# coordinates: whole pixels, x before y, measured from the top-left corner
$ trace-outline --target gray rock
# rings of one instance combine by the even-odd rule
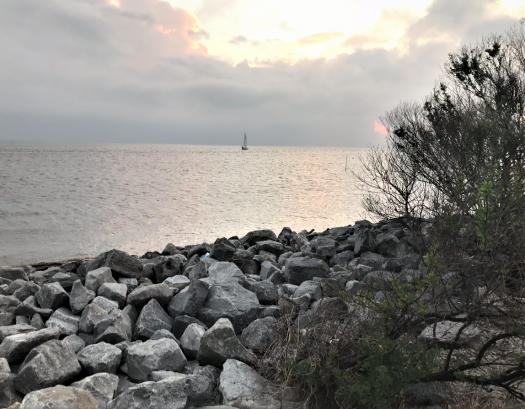
[[[181,315],[196,316],[199,312],[204,302],[208,295],[209,285],[201,280],[193,280],[189,286],[179,293],[175,295],[169,304],[168,309],[169,314],[173,319]]]
[[[355,242],[354,252],[357,257],[362,253],[368,251],[374,251],[375,247],[375,241],[373,237],[370,229],[361,229],[357,234]]]
[[[429,382],[427,383],[418,383],[410,386],[401,391],[401,395],[407,404],[414,406],[429,406],[446,404],[447,400],[447,395],[445,387],[438,382]]]
[[[396,279],[396,275],[390,271],[382,270],[374,271],[367,274],[363,281],[366,284],[371,288],[384,290],[392,288],[392,284]]]
[[[13,281],[19,279],[26,281],[30,280],[29,279],[27,274],[22,267],[12,267],[10,268],[4,268],[0,269],[0,278],[1,278]]]
[[[271,240],[263,240],[265,241],[260,241],[256,243],[256,247],[259,251],[263,251],[271,253],[278,257],[285,251],[285,248],[283,244],[277,241]]]
[[[5,358],[0,358],[0,392],[2,389],[2,384],[8,379],[10,374],[11,374],[11,370],[9,364]]]
[[[127,289],[127,294],[131,293],[131,292],[137,288],[139,284],[137,279],[133,278],[132,278],[121,277],[117,280],[119,284],[123,284],[126,285]]]
[[[54,275],[60,272],[64,272],[58,267],[51,267],[44,271],[36,271],[29,274],[29,280],[36,283],[37,285],[41,286],[45,283],[49,281]]]
[[[179,292],[183,289],[190,285],[190,281],[186,276],[182,275],[175,275],[177,276],[170,277],[163,281],[163,283],[169,286],[173,293],[174,294],[178,293]]]
[[[332,237],[320,236],[311,241],[311,244],[315,249],[317,255],[323,258],[330,258],[336,255],[336,251],[337,243]]]
[[[140,278],[143,268],[142,262],[138,259],[133,257],[122,251],[116,250],[112,250],[101,254],[91,263],[89,267],[91,271],[103,267],[109,267],[111,271],[121,276],[132,278]]]
[[[81,350],[77,355],[77,357],[83,369],[87,374],[106,373],[115,373],[121,362],[122,352],[119,348],[101,341],[100,343],[90,345]]]
[[[312,280],[308,280],[301,283],[301,285],[297,288],[293,294],[293,297],[296,298],[302,297],[304,295],[308,295],[312,301],[315,301],[321,299],[323,294],[322,292],[321,283]]]
[[[228,318],[234,327],[236,332],[239,333],[254,320],[256,319],[260,306],[256,295],[235,282],[231,283],[225,283],[221,285],[215,285],[210,288],[208,295],[197,317],[200,320],[210,328],[220,318]]]
[[[369,290],[369,286],[366,284],[362,282],[354,280],[352,280],[347,282],[345,286],[347,295],[351,297],[356,295],[363,291],[365,291]]]
[[[25,396],[19,409],[99,409],[98,403],[89,391],[73,387],[66,387],[62,385],[52,387],[34,391]]]
[[[165,338],[174,340],[175,342],[179,343],[179,342],[175,337],[169,330],[165,329],[156,330],[150,338],[150,340],[156,340]]]
[[[373,268],[374,269],[380,269],[382,265],[386,262],[387,258],[386,260],[382,255],[369,251],[368,251],[361,254],[359,259],[359,263],[362,264],[367,265]]]
[[[220,367],[229,359],[237,359],[253,365],[257,362],[256,356],[245,348],[236,336],[232,323],[227,318],[221,318],[208,330],[204,334],[201,338],[199,353],[198,358],[202,365],[208,364]]]
[[[272,282],[268,280],[264,280],[251,285],[249,289],[254,293],[261,304],[268,305],[276,304],[278,300],[278,291],[276,286]]]
[[[172,325],[172,320],[169,316],[155,299],[151,299],[142,309],[135,325],[134,332],[134,339],[150,338],[155,332],[155,331],[163,329],[170,330]]]
[[[431,325],[425,328],[418,337],[418,341],[428,345],[437,345],[443,347],[470,348],[475,349],[481,346],[482,339],[480,330],[476,326],[472,325],[464,329],[461,333],[458,340],[456,341],[457,334],[464,324],[463,322],[442,321],[437,323],[434,329],[434,325]]]
[[[60,335],[60,330],[56,328],[48,328],[31,332],[24,334],[12,335],[5,338],[0,345],[0,357],[6,358],[9,363],[14,363],[23,360],[31,350],[41,344],[53,339],[57,339]]]
[[[4,312],[5,313],[13,312],[17,306],[21,303],[16,297],[12,296],[4,295],[0,295],[0,311]]]
[[[116,283],[116,280],[114,279],[110,268],[106,267],[101,267],[88,272],[85,279],[85,288],[96,293],[97,293],[100,286],[105,283]]]
[[[12,313],[16,316],[33,316],[34,314],[38,314],[46,318],[52,315],[53,310],[49,308],[39,308],[37,304],[36,297],[30,296],[21,303],[14,309]]]
[[[133,326],[134,326],[137,319],[138,319],[139,311],[136,307],[133,306],[128,304],[123,310],[124,313],[128,315],[130,319]]]
[[[128,374],[131,379],[136,381],[143,382],[147,380],[150,373],[154,371],[165,370],[179,372],[183,369],[187,362],[185,357],[177,343],[173,340],[164,338],[157,340],[150,340],[139,344],[133,345],[128,348],[127,360],[128,368]]]
[[[50,309],[55,310],[63,306],[67,306],[69,303],[69,297],[67,293],[59,283],[48,283],[42,285],[41,289],[35,294],[36,299],[41,308],[46,309]]]
[[[101,321],[94,326],[93,333],[95,337],[95,342],[106,342],[111,344],[115,344],[127,340],[131,340],[133,327],[129,316],[120,310],[114,310],[109,314],[107,318]]]
[[[208,268],[208,276],[213,282],[217,284],[222,283],[226,283],[234,281],[242,283],[247,279],[244,274],[234,263],[226,262],[217,262],[212,264]]]
[[[161,263],[154,265],[153,270],[155,277],[157,283],[160,283],[166,280],[167,278],[182,274],[182,261],[178,258],[164,257]]]
[[[84,339],[76,335],[70,335],[66,337],[62,340],[62,344],[66,344],[76,353],[81,350],[86,346]]]
[[[22,402],[23,396],[19,392],[15,390],[14,383],[15,378],[16,380],[16,375],[11,373],[5,381],[0,385],[0,407],[5,408],[10,408],[18,402]],[[16,406],[13,406],[13,409],[16,409]]]
[[[333,268],[336,264],[343,267],[347,266],[350,261],[355,257],[353,252],[354,251],[348,250],[336,254],[335,256],[331,257],[329,261],[329,266]]]
[[[82,370],[76,356],[70,348],[63,345],[61,341],[57,340],[50,340],[36,347],[30,351],[19,370],[18,374],[15,380],[15,388],[20,392],[26,394],[35,390],[46,388],[67,382],[74,378]]]
[[[35,331],[37,329],[30,325],[26,324],[20,324],[16,325],[4,326],[0,327],[0,342],[2,341],[8,336],[19,334],[23,334]]]
[[[110,300],[106,298],[101,296],[98,296],[93,299],[92,304],[100,306],[103,309],[108,313],[110,313],[119,309],[118,303],[116,301]]]
[[[206,329],[209,329],[206,325],[196,318],[185,315],[183,315],[175,318],[173,321],[171,332],[179,340],[188,326],[192,324],[197,324],[201,326]]]
[[[98,290],[97,295],[101,296],[113,301],[117,302],[120,308],[124,307],[126,303],[127,297],[127,288],[125,284],[111,283],[103,283]]]
[[[321,277],[323,278],[327,276],[329,272],[329,266],[322,260],[304,257],[295,257],[293,258],[289,258],[286,262],[286,266],[285,275],[289,283],[299,285],[304,281],[311,280],[315,277]]]
[[[15,320],[15,316],[13,313],[9,313],[1,312],[0,315],[0,326],[8,326],[13,325]]]
[[[219,389],[222,394],[224,404],[233,406],[238,408],[253,409],[259,408],[272,409],[281,409],[281,402],[276,398],[278,394],[278,388],[273,384],[263,378],[247,365],[235,359],[228,359],[223,366],[223,370],[220,376],[220,384]]]
[[[23,286],[22,286],[15,291],[13,293],[14,296],[21,301],[23,301],[30,296],[31,296],[35,295],[40,289],[40,285],[39,287],[36,283],[30,282],[24,282]]]
[[[154,371],[149,375],[150,380],[157,382],[167,378],[181,376],[181,374],[176,372],[170,371]]]
[[[86,333],[92,333],[94,328],[96,324],[108,318],[108,312],[101,307],[97,304],[89,304],[83,311],[79,323],[79,331]]]
[[[231,261],[236,250],[234,245],[230,241],[225,238],[218,238],[215,242],[211,250],[210,257],[215,259],[219,261],[223,261],[226,262]]]
[[[399,242],[398,238],[391,234],[381,234],[376,237],[376,241],[375,252],[382,255],[382,256],[392,258],[396,257],[397,253],[397,246]]]
[[[179,382],[174,382],[169,378],[158,382],[144,382],[138,385],[133,386],[126,389],[113,400],[108,403],[107,409],[186,409],[188,399],[185,389],[181,388]]]
[[[55,311],[47,321],[45,325],[48,328],[55,327],[61,330],[62,335],[72,335],[78,333],[80,317],[73,314],[74,313],[65,307],[61,307]]]
[[[98,403],[98,409],[105,409],[108,402],[114,398],[119,382],[118,376],[108,373],[96,373],[70,385],[73,387],[88,391]]]
[[[80,278],[79,276],[73,273],[57,272],[59,273],[54,274],[49,280],[49,282],[56,282],[60,283],[63,288],[67,291],[71,289],[74,282]]]
[[[201,244],[191,247],[188,252],[187,257],[189,259],[195,255],[202,256],[211,251],[211,248],[209,244],[205,243],[201,243]]]
[[[172,298],[173,294],[172,289],[168,285],[164,283],[155,284],[144,286],[140,286],[129,294],[127,300],[128,304],[130,304],[138,308],[141,308],[152,299],[156,299],[159,304],[163,306],[169,303]]]
[[[242,244],[247,243],[252,246],[258,242],[268,240],[277,241],[277,237],[274,232],[268,229],[258,230],[250,232],[239,240]]]
[[[32,317],[30,323],[30,325],[34,327],[38,330],[45,328],[45,325],[41,316],[37,313],[34,313]]]
[[[267,317],[265,318],[257,319],[244,329],[240,338],[241,343],[247,348],[262,354],[273,344],[278,335],[277,320],[272,317]]]
[[[192,359],[196,359],[199,352],[201,340],[202,337],[206,331],[204,327],[198,324],[190,324],[186,329],[180,339],[181,347],[187,358]]]
[[[29,317],[25,316],[16,316],[15,319],[15,325],[19,325],[24,324],[28,325],[30,324],[30,320]]]
[[[70,293],[69,300],[71,310],[76,314],[81,313],[84,309],[95,297],[95,292],[87,289],[83,286],[80,280],[74,282]]]

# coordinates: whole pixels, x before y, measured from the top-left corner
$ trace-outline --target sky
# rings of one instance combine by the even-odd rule
[[[382,144],[385,131],[379,118],[402,101],[423,99],[432,89],[439,78],[448,54],[491,33],[503,33],[525,16],[525,0],[325,0],[321,2],[304,0],[1,0],[0,8],[0,140],[164,143],[240,145],[246,131],[249,145],[326,146],[361,147]]]

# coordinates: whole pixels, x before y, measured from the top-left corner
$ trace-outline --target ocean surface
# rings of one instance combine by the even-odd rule
[[[240,146],[203,146],[136,144],[74,144],[11,142],[0,141],[0,266],[91,256],[115,248],[140,256],[147,251],[162,251],[167,243],[182,245],[214,241],[218,237],[242,236],[251,230],[269,228],[278,234],[285,225],[296,231],[314,229],[319,232],[332,227],[349,225],[366,216],[360,206],[360,193],[350,170],[360,169],[358,155],[365,153],[363,149],[339,148],[267,147],[253,146],[242,152]]]

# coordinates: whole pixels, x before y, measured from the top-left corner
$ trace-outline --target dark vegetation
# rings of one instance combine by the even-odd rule
[[[319,407],[350,408],[377,408],[400,407],[405,387],[416,383],[445,382],[449,384],[469,384],[488,391],[502,391],[515,400],[525,402],[525,343],[524,279],[525,265],[525,28],[523,22],[502,36],[492,35],[471,46],[449,55],[443,74],[432,93],[421,102],[403,102],[381,118],[388,131],[386,148],[374,148],[362,160],[365,171],[358,176],[365,190],[364,207],[378,220],[394,220],[413,234],[425,273],[406,283],[394,277],[382,286],[352,294],[338,290],[339,301],[350,305],[350,315],[338,313],[337,304],[318,310],[312,323],[302,330],[298,324],[296,306],[290,304],[288,311],[290,319],[281,321],[281,338],[268,354],[274,361],[269,367],[273,378],[310,392],[308,403],[316,401]],[[439,322],[446,321],[460,324],[454,338],[445,348],[418,342],[417,337],[425,327],[433,326],[435,332]],[[474,327],[482,333],[481,341],[467,348],[458,341]]]

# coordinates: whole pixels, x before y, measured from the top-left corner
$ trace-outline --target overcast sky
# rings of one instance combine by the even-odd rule
[[[251,145],[340,146],[360,147],[380,143],[383,137],[377,119],[402,100],[421,99],[430,92],[449,53],[490,33],[503,33],[525,15],[525,0],[326,0],[322,2],[306,0],[131,0],[0,0],[0,140],[19,140],[170,143],[240,145],[245,131]]]

